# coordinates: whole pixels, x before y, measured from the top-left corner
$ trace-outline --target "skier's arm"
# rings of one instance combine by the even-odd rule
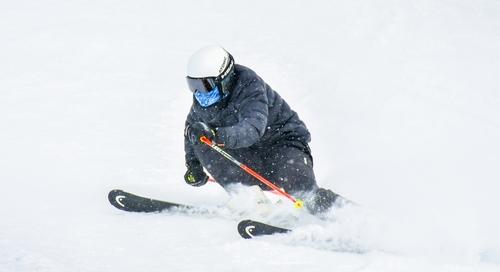
[[[194,152],[194,151],[193,147],[191,143],[187,138],[185,135],[184,139],[184,143],[185,157],[186,166],[197,165],[199,165],[200,164]]]
[[[243,148],[248,147],[254,144],[264,135],[268,117],[268,102],[265,85],[261,80],[254,80],[247,86],[249,93],[247,97],[245,97],[239,107],[238,123],[232,126],[217,128],[217,142],[224,144],[225,148],[232,149]]]
[[[194,151],[193,145],[190,141],[186,133],[187,127],[188,129],[189,124],[193,123],[193,119],[190,112],[187,119],[185,123],[184,138],[185,161],[186,166],[188,167],[192,167],[201,166],[201,165]]]

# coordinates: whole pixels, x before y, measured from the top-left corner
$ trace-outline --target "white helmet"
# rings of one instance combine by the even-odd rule
[[[232,55],[219,45],[210,45],[202,48],[195,52],[189,59],[187,67],[187,81],[189,88],[192,92],[208,92],[217,87],[221,93],[221,96],[227,97],[234,81],[234,69],[235,63]]]
[[[211,45],[202,48],[196,51],[190,58],[188,62],[187,69],[187,76],[192,78],[196,78],[217,77],[223,73],[226,68],[230,63],[230,55],[225,49],[220,46],[216,45]]]

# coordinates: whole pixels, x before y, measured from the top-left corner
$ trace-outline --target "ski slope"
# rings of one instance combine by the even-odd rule
[[[154,0],[54,1],[0,1],[0,245],[0,272],[49,271],[353,271],[500,271],[499,169],[500,159],[500,2],[492,0],[352,1],[162,1]],[[183,124],[192,99],[184,80],[187,58],[198,48],[213,43],[225,46],[239,63],[251,67],[288,101],[310,128],[317,182],[363,205],[336,211],[334,219],[327,222],[316,221],[285,207],[277,211],[302,219],[295,233],[249,241],[241,239],[236,231],[238,215],[224,210],[220,216],[153,215],[124,213],[108,205],[106,195],[114,187],[161,199],[211,207],[231,201],[233,206],[251,211],[248,217],[258,217],[255,206],[243,193],[233,200],[215,183],[196,189],[184,184]],[[280,213],[267,219],[278,220]]]

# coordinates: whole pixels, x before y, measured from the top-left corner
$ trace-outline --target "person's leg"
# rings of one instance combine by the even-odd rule
[[[299,148],[295,146],[277,146],[268,148],[247,148],[243,149],[225,150],[231,155],[241,162],[253,169],[279,187],[283,188],[287,192],[295,196],[303,199],[309,211],[314,214],[324,212],[330,209],[339,196],[330,190],[318,187],[315,180],[312,158],[308,149]],[[195,152],[202,165],[212,176],[215,180],[225,188],[229,185],[239,183],[249,186],[257,185],[264,190],[269,190],[271,189],[249,174],[244,171],[232,162],[207,146],[200,145],[195,147]]]
[[[194,149],[196,155],[202,165],[219,184],[225,188],[229,185],[239,183],[250,186],[260,184],[257,180],[244,171],[239,167],[219,153],[205,145],[197,145]],[[224,150],[239,161],[253,168],[260,168],[261,160],[256,157],[256,152],[249,148],[226,150]]]
[[[266,150],[265,163],[265,176],[269,177],[273,183],[280,187],[284,188],[286,192],[295,193],[309,192],[314,190],[317,188],[313,168],[313,164],[311,156],[302,149],[292,146],[274,146]]]
[[[303,199],[308,210],[313,214],[325,212],[330,209],[339,197],[339,195],[328,189],[318,187],[313,170],[313,161],[308,147],[304,148],[300,148],[296,146],[277,146],[269,149],[269,153],[266,159],[266,175],[270,177],[275,184],[285,189],[285,191],[295,196]]]

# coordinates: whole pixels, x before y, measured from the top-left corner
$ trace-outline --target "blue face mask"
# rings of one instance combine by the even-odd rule
[[[199,104],[203,107],[207,107],[212,105],[220,101],[222,97],[221,96],[218,87],[215,87],[209,92],[194,91],[194,95]]]

